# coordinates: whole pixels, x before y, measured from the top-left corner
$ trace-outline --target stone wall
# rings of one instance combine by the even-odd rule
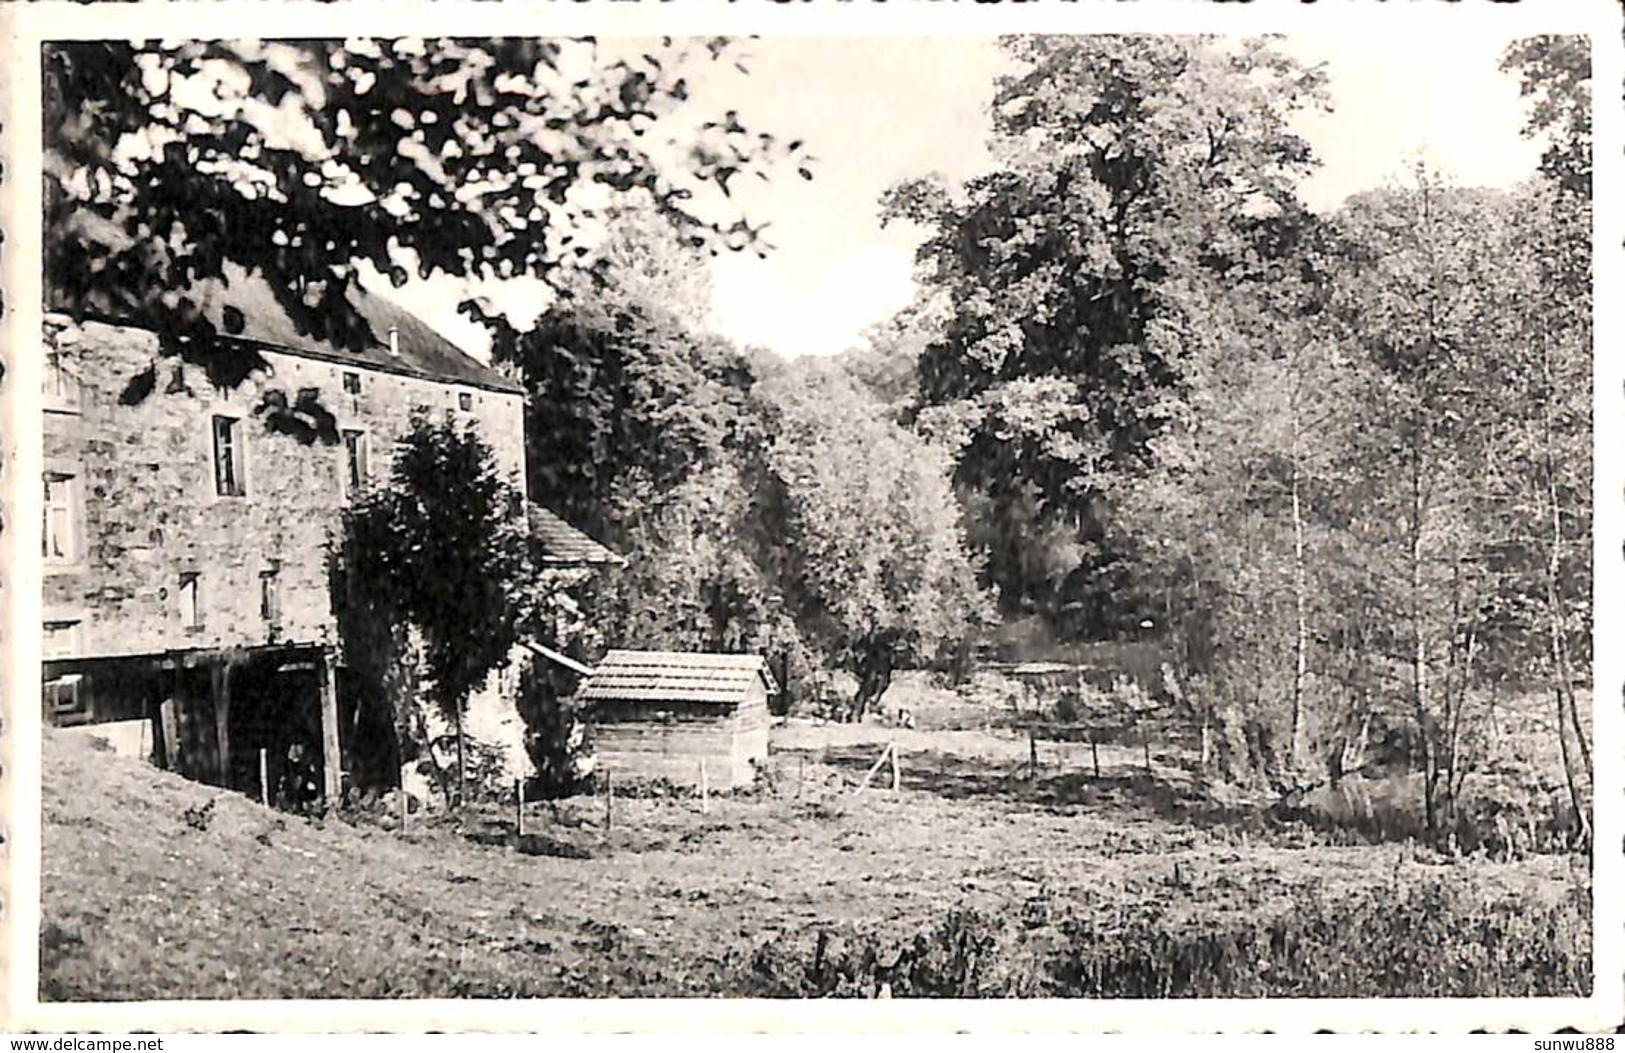
[[[504,469],[522,491],[524,465],[522,396],[266,351],[271,370],[225,392],[214,388],[198,367],[183,367],[176,385],[170,359],[161,362],[156,389],[132,406],[120,401],[130,381],[156,359],[156,336],[142,330],[47,316],[46,344],[77,379],[77,405],[47,406],[44,431],[46,470],[73,477],[72,491],[80,512],[78,545],[69,565],[46,566],[45,621],[77,624],[71,651],[82,657],[335,639],[326,567],[329,542],[344,502],[345,448],[268,432],[254,410],[266,390],[318,389],[321,405],[336,415],[338,428],[366,431],[372,480],[386,479],[395,441],[407,430],[415,407],[477,421]],[[211,419],[216,415],[235,416],[244,445],[245,495],[216,495]],[[197,574],[201,627],[183,624],[181,582],[186,574]],[[261,615],[261,575],[274,569],[281,614],[275,627]],[[359,373],[360,392],[346,393],[344,373]]]

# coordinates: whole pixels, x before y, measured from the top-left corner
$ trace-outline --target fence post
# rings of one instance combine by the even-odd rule
[[[867,772],[854,792],[863,792],[887,760],[892,751],[893,747],[889,744]]]
[[[1038,757],[1036,742],[1036,731],[1033,726],[1029,726],[1029,761],[1030,771],[1029,778],[1033,780],[1037,779]]]
[[[399,791],[400,809],[400,827],[403,834],[407,832],[409,809],[409,795],[403,783]]]
[[[892,791],[895,793],[900,790],[900,772],[896,746],[893,742],[888,748],[891,756]]]
[[[708,795],[708,778],[705,760],[703,756],[699,761],[699,777],[701,796],[701,808],[702,814],[708,814],[709,810]]]
[[[1098,742],[1092,729],[1089,733],[1089,740],[1091,751],[1094,778],[1097,780],[1100,778],[1100,765],[1098,753]]]
[[[611,770],[605,769],[605,833],[612,829],[613,821],[613,779]]]
[[[522,778],[515,778],[516,818],[516,832],[519,837],[525,836],[524,821],[524,809],[523,782]]]
[[[1149,744],[1148,733],[1142,721],[1141,728],[1142,747],[1146,772],[1148,776],[1152,774],[1152,765]]]
[[[269,808],[268,768],[266,748],[261,747],[258,754],[261,805]]]

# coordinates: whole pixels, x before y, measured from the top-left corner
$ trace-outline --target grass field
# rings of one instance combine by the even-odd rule
[[[1519,861],[1451,860],[1407,844],[1334,847],[1306,828],[1208,799],[1160,757],[1147,778],[1138,749],[1105,748],[1101,778],[1046,743],[1038,779],[1026,777],[1027,741],[991,731],[928,731],[794,723],[777,728],[764,783],[750,793],[712,797],[707,815],[691,796],[616,798],[612,818],[600,796],[529,806],[526,844],[516,847],[496,811],[475,820],[491,845],[417,816],[404,836],[389,815],[354,824],[300,820],[48,732],[45,747],[41,997],[49,999],[816,995],[1119,995],[1583,994],[1590,986],[1589,886],[1585,859],[1544,854]],[[887,740],[899,745],[903,788],[853,792]],[[206,830],[185,814],[214,799]]]

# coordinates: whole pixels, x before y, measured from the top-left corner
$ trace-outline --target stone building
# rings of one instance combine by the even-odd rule
[[[115,310],[94,321],[48,312],[45,325],[44,704],[50,724],[95,724],[166,766],[208,782],[254,793],[267,762],[272,785],[303,758],[328,797],[337,794],[350,740],[376,720],[345,687],[328,576],[329,542],[349,497],[388,475],[393,448],[418,413],[474,422],[514,485],[524,493],[523,391],[515,382],[473,359],[410,313],[383,299],[356,291],[351,300],[376,338],[359,354],[300,333],[263,280],[238,271],[226,283],[191,291],[222,332],[220,350],[257,355],[263,367],[235,385],[216,387],[199,366],[160,356],[157,334],[121,323]],[[309,421],[310,431],[267,429],[262,409],[273,399],[295,410],[284,419]]]

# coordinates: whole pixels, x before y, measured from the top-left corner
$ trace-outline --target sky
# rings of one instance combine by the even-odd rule
[[[890,317],[913,298],[913,256],[923,232],[909,225],[880,227],[878,201],[898,181],[935,172],[956,181],[985,169],[986,106],[1003,59],[992,40],[973,38],[801,38],[767,38],[746,43],[746,75],[719,65],[694,78],[689,108],[716,114],[736,108],[748,127],[805,139],[817,162],[810,183],[784,171],[767,183],[738,181],[736,198],[750,222],[767,222],[768,259],[747,252],[714,259],[711,327],[739,344],[764,346],[786,356],[836,353],[862,344],[864,329]],[[1352,193],[1394,182],[1420,156],[1464,185],[1509,186],[1533,174],[1542,147],[1520,135],[1526,112],[1515,80],[1497,68],[1509,37],[1461,35],[1447,43],[1429,36],[1291,36],[1282,46],[1308,64],[1325,63],[1334,112],[1302,116],[1297,126],[1321,160],[1321,168],[1300,189],[1312,208],[1329,211]],[[478,350],[481,334],[455,315],[456,289],[446,283],[413,293],[413,307],[455,339]]]

